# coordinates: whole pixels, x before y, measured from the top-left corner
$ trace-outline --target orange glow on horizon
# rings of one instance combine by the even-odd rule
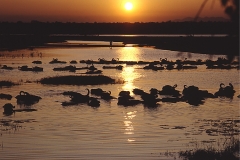
[[[0,21],[29,21],[34,20],[56,22],[54,21],[69,22],[159,22],[179,19],[183,19],[187,17],[194,17],[202,4],[203,0],[196,0],[192,1],[186,0],[177,1],[161,0],[143,0],[139,1],[135,0],[106,0],[102,1],[96,0],[71,0],[67,1],[63,0],[50,0],[52,1],[44,0],[39,1],[35,0],[25,0],[17,1],[1,0],[0,11]],[[216,1],[213,7],[211,7],[211,3],[208,2],[201,13],[200,17],[221,17],[228,18],[226,14],[224,13],[224,9],[221,5],[220,1]],[[127,2],[131,2],[131,4],[129,3],[126,8],[124,7]],[[133,10],[135,12],[128,12]]]

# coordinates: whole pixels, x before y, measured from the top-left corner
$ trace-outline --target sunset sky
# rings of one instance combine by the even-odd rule
[[[160,22],[164,21],[182,19],[188,17],[195,17],[196,14],[204,0],[0,0],[0,21],[9,21],[13,22],[20,21],[28,22],[32,20],[55,22],[55,21],[68,22]],[[221,5],[219,0],[209,0],[201,13],[200,17],[220,17],[229,18],[224,14],[224,9]],[[127,2],[131,2],[133,6],[132,10],[127,10],[124,6]]]

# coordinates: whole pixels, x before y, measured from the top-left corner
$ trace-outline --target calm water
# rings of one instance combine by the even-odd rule
[[[0,93],[8,93],[15,97],[22,90],[43,97],[38,103],[26,108],[38,109],[34,112],[18,112],[10,116],[0,115],[0,151],[1,159],[123,159],[174,159],[174,155],[178,160],[177,152],[192,148],[209,146],[222,147],[224,143],[230,137],[229,132],[239,133],[239,97],[239,70],[235,69],[227,70],[206,70],[205,64],[194,70],[171,70],[155,71],[139,69],[144,66],[133,65],[124,65],[123,70],[103,70],[103,74],[111,77],[124,79],[127,83],[119,84],[92,86],[43,85],[35,82],[44,77],[60,75],[78,75],[86,71],[68,72],[56,72],[52,70],[54,67],[65,66],[72,60],[78,60],[77,67],[85,67],[86,65],[78,62],[84,59],[98,60],[99,57],[108,60],[119,58],[119,60],[150,61],[159,60],[159,58],[166,58],[173,60],[187,58],[191,60],[200,59],[204,60],[209,59],[215,60],[219,57],[225,57],[220,55],[216,56],[201,54],[181,53],[173,51],[160,50],[151,48],[123,47],[111,49],[107,48],[42,48],[31,51],[23,50],[12,52],[1,52],[5,57],[0,57],[0,64],[14,67],[14,70],[10,71],[0,69],[0,80],[9,80],[22,84],[8,88],[1,88]],[[86,88],[101,88],[107,91],[111,91],[113,96],[118,97],[118,93],[123,90],[131,90],[139,87],[147,92],[152,88],[162,89],[163,85],[178,85],[177,90],[182,91],[184,85],[193,85],[213,93],[219,90],[219,83],[232,83],[236,91],[233,99],[223,98],[207,99],[203,105],[197,106],[192,106],[185,102],[173,103],[161,103],[155,108],[150,108],[143,105],[138,105],[131,107],[125,107],[117,105],[117,100],[106,101],[100,100],[101,105],[98,109],[90,107],[85,104],[62,107],[61,102],[70,100],[69,98],[60,94],[65,91],[74,91],[86,94]],[[36,73],[19,71],[17,67],[22,65],[35,66],[40,66],[44,68],[43,72]],[[13,97],[11,101],[0,99],[0,107],[7,103],[12,103],[18,109],[26,107],[18,105]],[[68,62],[67,64],[49,64],[53,57]],[[36,65],[31,63],[35,60],[41,60],[43,64]],[[101,69],[103,64],[95,64],[97,68]],[[130,94],[137,99],[141,97]],[[32,51],[34,53],[33,57],[29,56]],[[40,51],[43,57],[37,56]],[[6,56],[8,54],[14,55],[17,57]],[[231,125],[235,129],[230,131]],[[0,112],[4,112],[2,106]]]

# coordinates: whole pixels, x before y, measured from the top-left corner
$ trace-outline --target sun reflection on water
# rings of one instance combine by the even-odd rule
[[[137,87],[135,86],[134,85],[134,80],[140,77],[141,76],[136,70],[134,67],[135,66],[125,66],[123,70],[121,74],[122,74],[122,77],[126,83],[123,85],[122,89],[127,91],[131,91],[130,92],[132,96],[132,90]],[[139,60],[139,56],[140,52],[139,48],[135,47],[124,47],[120,50],[119,51],[119,59],[125,61],[137,61]]]
[[[134,86],[134,80],[139,77],[141,76],[139,75],[135,72],[135,71],[134,67],[125,67],[122,72],[122,74],[121,72],[123,78],[125,82],[123,86],[122,87],[123,90],[130,91],[131,95],[132,94],[132,90],[137,87]]]
[[[140,49],[136,47],[125,47],[121,48],[119,51],[118,49],[119,58],[120,60],[127,61],[139,61],[139,56],[141,53]]]
[[[133,111],[131,112],[127,112],[124,116],[124,122],[123,120],[124,124],[125,130],[124,134],[129,135],[134,135],[134,128],[132,120],[135,116],[136,118],[136,115],[137,111]],[[129,142],[133,142],[136,140],[133,138],[128,138],[127,141]]]

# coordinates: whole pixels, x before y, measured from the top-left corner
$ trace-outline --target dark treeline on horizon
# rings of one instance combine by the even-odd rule
[[[110,34],[188,34],[235,34],[231,32],[235,31],[234,26],[231,22],[202,22],[204,21],[196,22],[189,21],[183,22],[170,22],[172,21],[164,22],[156,22],[142,23],[138,22],[132,23],[98,23],[97,22],[93,23],[85,23],[65,22],[67,23],[59,22],[42,22],[38,21],[24,22],[18,21],[20,22],[0,22],[0,34],[4,35],[13,34],[30,34],[39,35],[62,34],[74,34],[87,35]]]

